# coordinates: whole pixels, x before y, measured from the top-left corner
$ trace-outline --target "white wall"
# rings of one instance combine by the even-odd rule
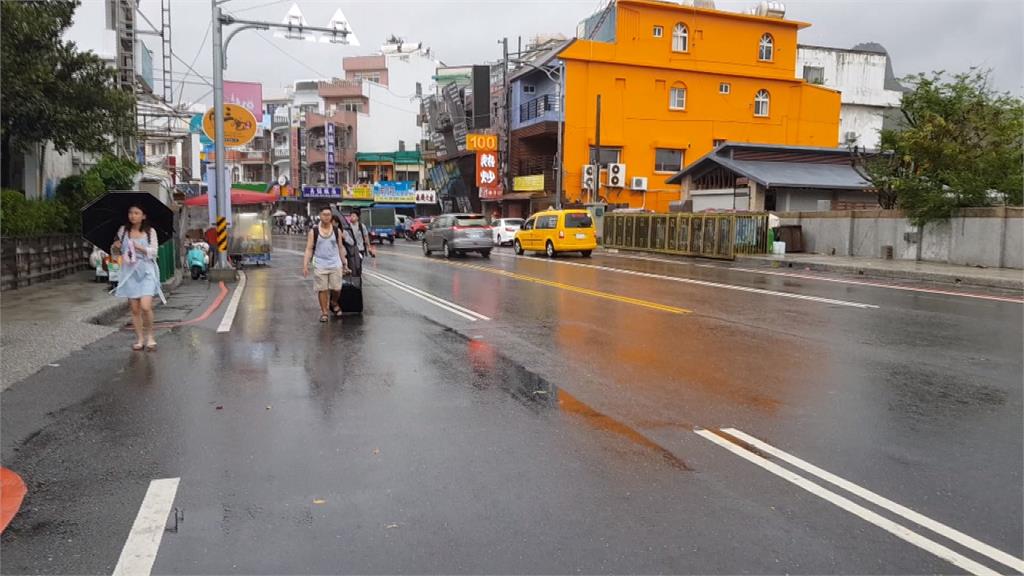
[[[840,130],[836,140],[840,144],[846,144],[845,134],[852,131],[857,133],[858,137],[854,144],[873,149],[878,147],[878,132],[882,125],[882,117],[886,109],[899,106],[902,93],[885,89],[885,77],[888,55],[821,47],[799,46],[795,74],[802,79],[805,66],[821,67],[824,71],[824,86],[841,91],[842,115]]]
[[[420,83],[423,94],[432,94],[436,90],[433,77],[440,62],[424,51],[386,54],[389,87],[363,80],[363,93],[369,100],[369,113],[359,114],[357,143],[359,152],[394,152],[399,150],[399,141],[404,141],[406,150],[415,150],[422,137],[422,128],[416,124],[419,111],[419,101],[416,97],[416,84]]]
[[[56,151],[51,143],[47,142],[45,146],[45,151],[39,146],[33,146],[31,152],[24,154],[24,189],[27,197],[36,199],[49,198],[53,197],[60,180],[74,173],[74,169],[71,152],[61,154]],[[40,161],[42,161],[42,173],[40,173]]]
[[[396,152],[399,148],[399,141],[405,141],[406,150],[414,150],[422,136],[422,128],[416,124],[419,107],[418,100],[400,97],[382,85],[364,81],[362,85],[364,94],[369,100],[369,113],[360,113],[357,122],[357,144],[359,152]]]

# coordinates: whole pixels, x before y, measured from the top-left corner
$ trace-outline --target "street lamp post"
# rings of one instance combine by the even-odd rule
[[[350,31],[346,29],[307,26],[299,24],[241,20],[229,15],[223,15],[220,5],[228,0],[211,0],[212,15],[213,82],[215,133],[215,173],[214,178],[216,198],[216,218],[229,214],[228,196],[225,192],[225,147],[223,131],[224,121],[223,73],[226,66],[226,52],[231,41],[239,32],[249,29],[268,30],[272,28],[281,29],[298,34],[297,38],[301,38],[304,32],[318,32],[331,34],[331,42],[346,43]],[[218,250],[217,268],[224,270],[229,269],[227,254]],[[223,26],[239,25],[223,40]]]
[[[564,104],[564,62],[560,61],[556,79],[550,70],[527,61],[513,60],[516,64],[525,65],[542,72],[556,85],[556,98],[559,109],[559,117],[557,139],[556,195],[555,204],[557,209],[562,209],[563,159]],[[511,102],[506,93],[506,103]]]

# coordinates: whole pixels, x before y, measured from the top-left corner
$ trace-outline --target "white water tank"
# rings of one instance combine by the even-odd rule
[[[786,9],[784,4],[781,2],[773,0],[761,0],[757,6],[756,11],[756,15],[760,16],[780,19],[784,18]]]

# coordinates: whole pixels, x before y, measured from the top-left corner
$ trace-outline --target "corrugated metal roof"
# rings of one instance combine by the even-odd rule
[[[710,155],[670,178],[667,183],[680,183],[685,176],[703,168],[709,163],[715,163],[767,187],[780,187],[859,190],[871,188],[872,184],[865,176],[849,165],[817,164],[792,162],[738,161],[716,155]]]

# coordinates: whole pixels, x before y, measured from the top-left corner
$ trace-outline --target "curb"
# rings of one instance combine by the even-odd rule
[[[853,264],[837,264],[745,257],[738,256],[733,262],[764,267],[847,273],[861,276],[891,279],[925,281],[955,285],[1002,289],[1020,292],[1024,290],[1024,277],[1019,280],[931,272],[896,270],[860,266]]]
[[[87,323],[108,326],[126,313],[129,308],[129,304],[127,300],[123,300],[115,297],[111,304],[103,309],[84,318],[80,321]],[[162,289],[169,295],[182,284],[183,278],[180,268],[170,279],[162,284]]]

